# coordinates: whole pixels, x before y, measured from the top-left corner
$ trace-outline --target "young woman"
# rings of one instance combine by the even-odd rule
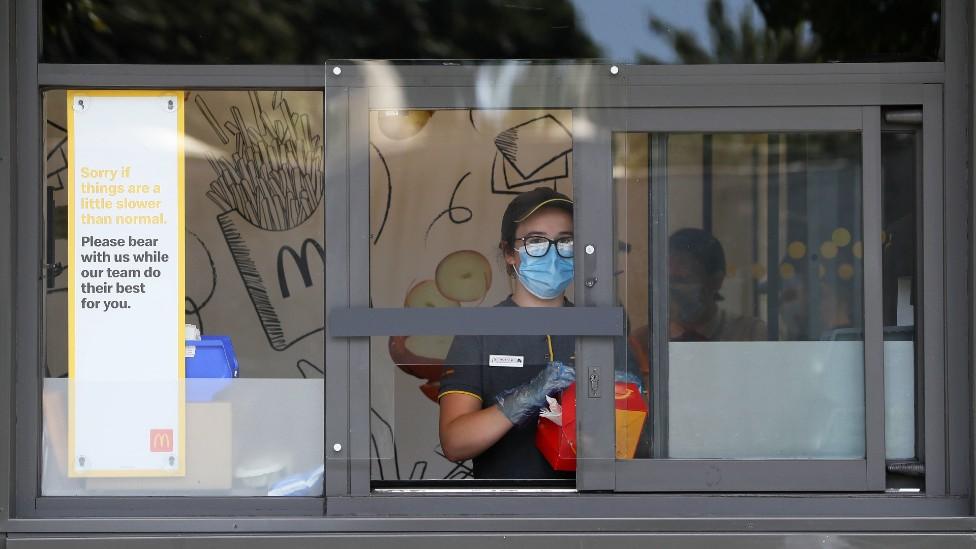
[[[440,441],[445,454],[451,460],[473,459],[475,477],[486,479],[532,479],[573,478],[574,473],[555,472],[535,446],[535,435],[538,413],[546,403],[546,396],[559,393],[574,381],[573,359],[576,338],[569,336],[512,335],[508,336],[456,336],[445,362],[453,371],[441,379],[440,406]],[[547,188],[540,188],[519,195],[509,204],[502,219],[500,245],[510,274],[515,280],[513,293],[497,307],[551,307],[572,306],[563,295],[573,278],[573,202],[566,196]]]

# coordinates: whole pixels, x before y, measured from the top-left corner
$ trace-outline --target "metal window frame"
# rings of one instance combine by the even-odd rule
[[[884,373],[881,322],[881,288],[879,284],[865,284],[861,286],[865,320],[864,354],[865,458],[845,460],[795,460],[673,459],[656,456],[651,459],[620,460],[616,461],[617,491],[684,491],[707,492],[734,491],[879,491],[885,489],[884,420]],[[652,134],[652,208],[655,221],[652,226],[666,228],[652,233],[651,257],[667,257],[667,169],[661,166],[667,154],[666,145],[653,138],[675,133],[700,132],[858,132],[861,137],[861,210],[864,251],[864,280],[881,280],[881,199],[880,108],[876,106],[855,107],[795,106],[791,107],[724,107],[630,109],[611,113],[598,130],[605,133],[636,132]],[[656,402],[655,414],[666,414],[668,333],[662,307],[653,309],[652,352],[655,357],[655,381],[652,402]],[[654,303],[667,303],[667,264],[662,261],[653,265],[650,301]],[[658,445],[667,439],[656,438]]]
[[[943,357],[945,406],[929,409],[945,421],[943,497],[932,490],[925,496],[839,494],[791,496],[693,495],[525,497],[406,497],[332,498],[325,517],[269,517],[259,508],[260,518],[230,507],[233,502],[215,501],[189,520],[160,498],[144,498],[143,518],[79,518],[121,516],[120,505],[105,506],[88,498],[65,498],[60,512],[38,508],[36,462],[39,404],[38,335],[36,266],[40,257],[37,229],[39,189],[24,181],[37,181],[40,174],[40,91],[45,87],[124,87],[321,89],[322,67],[79,65],[38,64],[38,0],[14,0],[0,9],[0,21],[11,41],[0,45],[0,52],[11,63],[0,78],[0,107],[11,124],[0,126],[0,156],[1,171],[12,184],[0,186],[0,264],[13,275],[0,281],[0,346],[7,360],[0,360],[0,402],[13,411],[0,428],[0,531],[9,533],[316,532],[391,532],[556,530],[576,532],[608,529],[681,532],[790,531],[972,531],[976,527],[970,495],[974,492],[972,471],[971,364],[974,336],[971,312],[974,286],[970,188],[971,47],[972,7],[964,0],[944,0],[945,61],[937,63],[750,66],[646,67],[647,93],[662,103],[685,101],[705,84],[739,85],[722,105],[750,104],[750,84],[789,86],[810,100],[844,101],[842,89],[887,97],[887,104],[906,104],[884,84],[934,85],[931,101],[947,112],[966,114],[946,118],[941,131],[927,124],[926,143],[945,141],[942,165],[931,168],[944,172],[945,194],[925,204],[927,222],[945,232],[942,240],[929,243],[944,250],[953,263],[928,289],[945,307],[942,316],[930,309],[930,320],[945,329],[944,345],[925,358]],[[627,498],[639,517],[618,519],[622,498]],[[465,514],[503,515],[498,520],[456,517]],[[513,519],[511,515],[527,510],[540,518]],[[541,503],[553,503],[552,513],[539,513]],[[454,519],[424,518],[436,514],[456,515]],[[553,519],[562,510],[575,519]],[[196,498],[174,498],[184,505]],[[416,512],[404,518],[404,509]]]
[[[576,335],[578,364],[599,364],[602,379],[612,379],[613,346],[607,335],[624,335],[623,309],[612,305],[612,232],[608,194],[573,184],[577,203],[574,214],[577,238],[596,249],[596,254],[586,254],[578,246],[574,309],[479,308],[440,310],[370,308],[370,225],[369,164],[369,117],[372,110],[420,108],[485,108],[476,98],[477,78],[496,68],[514,69],[518,74],[506,91],[511,92],[511,100],[487,108],[552,108],[587,100],[588,88],[576,84],[590,80],[605,67],[591,66],[506,64],[502,65],[398,66],[385,62],[344,62],[326,66],[326,97],[332,99],[327,116],[327,164],[340,166],[326,172],[326,193],[330,196],[348,197],[348,202],[331,202],[331,208],[363,213],[330,225],[327,212],[327,228],[332,248],[346,249],[347,261],[327,262],[327,280],[349,280],[349,298],[326,302],[330,329],[325,346],[349,350],[348,373],[336,373],[327,399],[326,420],[330,461],[340,461],[326,471],[332,474],[325,496],[368,496],[371,492],[370,463],[370,336],[425,334],[553,334]],[[611,470],[613,446],[606,433],[612,432],[612,414],[594,423],[599,402],[612,401],[608,383],[600,385],[600,399],[579,399],[578,427],[590,443],[580,448],[578,477],[581,485],[601,489],[606,484],[592,479]],[[607,86],[609,95],[619,95],[620,87]],[[589,437],[597,433],[606,440],[591,443]],[[583,283],[587,279],[597,280],[594,287]],[[581,168],[574,154],[574,169]],[[606,201],[602,208],[593,208],[600,201]],[[599,154],[609,154],[608,144]]]
[[[16,259],[11,311],[16,311],[11,379],[15,380],[12,403],[17,421],[9,426],[14,450],[9,501],[14,510],[12,516],[29,519],[43,517],[115,517],[152,515],[182,517],[231,516],[322,516],[324,498],[140,497],[104,497],[82,498],[41,496],[40,489],[41,402],[43,342],[43,282],[39,274],[43,261],[42,219],[42,186],[20,183],[14,187],[10,218],[13,225],[13,255]],[[287,89],[322,89],[310,77],[321,76],[321,67],[183,67],[171,72],[166,68],[143,66],[125,68],[106,66],[76,72],[77,64],[64,71],[38,63],[39,3],[35,0],[18,0],[10,5],[15,16],[16,124],[15,158],[20,159],[14,167],[17,182],[43,181],[42,93],[45,89],[68,86],[82,88],[87,87],[237,89],[262,88]]]

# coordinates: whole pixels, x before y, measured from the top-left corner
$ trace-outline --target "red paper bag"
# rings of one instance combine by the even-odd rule
[[[562,409],[561,425],[545,417],[540,417],[537,425],[536,443],[537,447],[555,471],[576,471],[576,437],[575,384],[571,384],[561,395],[559,399]],[[615,387],[615,409],[617,446],[615,455],[619,459],[629,459],[633,458],[648,409],[646,401],[642,397],[638,387],[635,383],[616,382]]]

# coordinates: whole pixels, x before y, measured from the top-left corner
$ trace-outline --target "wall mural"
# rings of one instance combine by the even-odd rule
[[[324,331],[324,245],[322,92],[236,91],[186,91],[186,321],[198,325],[204,333],[231,335],[240,361],[242,377],[321,377],[324,360],[324,341],[311,335]],[[64,91],[46,93],[47,187],[54,203],[48,218],[54,247],[49,263],[65,262],[67,253],[66,202],[67,170]],[[49,279],[47,369],[53,377],[66,376],[66,275]]]
[[[215,177],[205,195],[222,210],[217,218],[227,244],[269,343],[277,351],[285,350],[296,342],[324,329],[323,324],[306,315],[291,315],[291,308],[324,310],[323,278],[317,277],[318,285],[313,284],[312,270],[324,272],[325,250],[321,235],[324,226],[323,203],[323,152],[321,135],[313,134],[308,114],[293,113],[283,93],[272,93],[269,111],[264,109],[258,92],[250,91],[249,96],[253,120],[246,120],[238,106],[230,107],[232,118],[222,125],[233,138],[234,150],[230,158],[210,155],[208,159]],[[197,95],[193,100],[220,141],[226,145],[231,139],[222,129],[203,96]],[[289,284],[288,265],[299,272],[301,284]]]

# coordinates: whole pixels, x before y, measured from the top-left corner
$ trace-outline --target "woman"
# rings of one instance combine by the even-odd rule
[[[440,441],[446,457],[454,461],[473,459],[475,478],[521,479],[573,478],[573,473],[555,472],[535,446],[535,435],[538,412],[546,403],[546,396],[558,394],[576,379],[572,364],[576,339],[571,336],[510,335],[506,336],[456,336],[445,362],[454,370],[441,379],[440,406]],[[513,293],[497,307],[552,307],[571,306],[563,294],[573,278],[573,203],[567,196],[547,188],[539,188],[519,195],[509,204],[502,219],[500,245],[510,274],[515,280]]]

